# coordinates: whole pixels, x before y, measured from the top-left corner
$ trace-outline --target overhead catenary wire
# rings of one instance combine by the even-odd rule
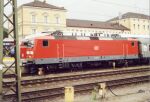
[[[149,9],[147,8],[143,8],[131,5],[123,4],[118,3],[114,2],[107,1],[101,0],[91,0],[93,1],[106,4],[119,6],[123,7],[121,6],[132,8],[143,9],[141,10],[149,11]]]
[[[134,12],[134,11],[138,13],[141,13],[148,14],[149,9],[147,8],[143,8],[133,5],[129,4],[131,5],[125,4],[123,4],[115,2],[110,1],[98,0],[92,0],[90,1],[101,3],[99,4],[113,5],[121,7],[124,9],[123,7],[129,8],[129,10],[124,10],[130,12]],[[87,15],[94,18],[94,17],[98,16],[101,17],[106,17],[101,19],[104,20],[109,19],[115,17],[109,14],[110,15],[108,15],[103,12],[100,13],[92,10],[91,12],[89,11],[76,10],[78,9],[74,10],[73,9],[74,13],[78,14],[82,14]],[[136,10],[139,9],[138,11]],[[93,6],[92,7],[93,9]]]

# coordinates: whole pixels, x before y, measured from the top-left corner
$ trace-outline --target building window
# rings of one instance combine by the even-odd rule
[[[147,27],[149,31],[149,24]]]
[[[136,28],[134,23],[133,27],[134,25],[134,30]]]
[[[34,27],[32,30],[32,34],[36,34],[36,29]]]
[[[32,22],[31,20],[32,23],[36,23],[36,15],[32,15],[31,18]]]
[[[59,24],[60,23],[60,19],[57,15],[56,20],[56,24]]]
[[[143,29],[145,30],[145,25],[143,25]]]
[[[44,23],[48,23],[48,16],[44,16]]]
[[[138,23],[138,29],[140,29],[140,25]]]

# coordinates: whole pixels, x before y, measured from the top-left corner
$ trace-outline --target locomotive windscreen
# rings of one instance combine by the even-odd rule
[[[22,45],[28,47],[33,47],[34,45],[34,41],[33,40],[30,40],[22,42]]]

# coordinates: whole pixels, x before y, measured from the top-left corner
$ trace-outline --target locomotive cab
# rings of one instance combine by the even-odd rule
[[[24,41],[22,42],[20,50],[21,50],[21,57],[22,59],[33,58],[33,53],[34,55],[33,51],[34,47],[34,40],[27,40],[29,41]]]

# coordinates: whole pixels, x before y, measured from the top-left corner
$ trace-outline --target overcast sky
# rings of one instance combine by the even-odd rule
[[[67,18],[80,19],[91,20],[104,21],[112,18],[119,15],[119,11],[122,14],[128,12],[132,12],[141,13],[149,15],[149,2],[150,0],[46,0],[47,3],[57,6],[65,7],[67,10]],[[18,6],[19,6],[25,3],[31,2],[34,0],[17,0],[18,2]],[[44,0],[39,0],[42,1]]]

